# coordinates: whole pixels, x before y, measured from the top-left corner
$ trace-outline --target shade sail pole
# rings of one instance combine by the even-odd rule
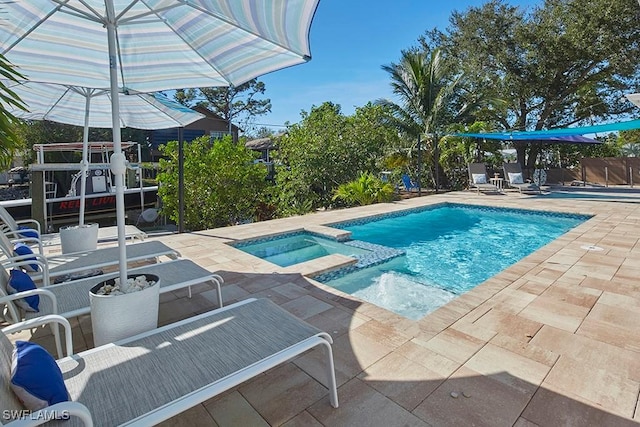
[[[118,61],[116,49],[115,24],[115,16],[113,0],[105,0],[106,12],[106,25],[108,40],[108,45],[110,69],[110,83],[114,152],[111,157],[111,170],[115,177],[116,195],[116,213],[118,236],[120,284],[121,289],[126,287],[127,279],[127,262],[125,232],[124,180],[124,175],[126,171],[126,163],[121,147],[121,136],[119,119],[118,72]]]
[[[88,166],[88,149],[89,127],[89,123],[90,105],[91,97],[89,93],[85,93],[86,97],[83,136],[83,144],[81,166],[81,179],[80,202],[79,225],[84,225],[85,220],[86,190],[86,185]]]

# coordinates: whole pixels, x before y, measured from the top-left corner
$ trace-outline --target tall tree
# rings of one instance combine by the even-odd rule
[[[395,103],[389,100],[378,100],[377,103],[389,109],[393,115],[392,124],[402,132],[416,140],[426,141],[433,160],[431,164],[433,168],[433,184],[437,191],[440,183],[438,139],[443,135],[444,127],[448,120],[461,114],[468,109],[468,104],[456,112],[456,107],[461,105],[454,102],[454,96],[462,77],[461,73],[455,73],[443,56],[440,49],[428,49],[421,51],[416,49],[403,52],[399,62],[388,65],[383,65],[382,69],[389,74],[393,93],[399,98],[400,103]]]
[[[190,89],[178,89],[175,94],[175,99],[184,105],[191,107],[198,105],[206,108],[215,113],[230,123],[232,122],[242,127],[247,125],[253,118],[263,115],[271,111],[271,104],[270,99],[258,99],[265,91],[265,84],[255,79],[253,79],[239,86],[229,87],[221,87]]]
[[[520,8],[507,5],[503,0],[491,0],[482,6],[469,8],[465,13],[454,12],[450,19],[450,26],[445,33],[435,30],[426,33],[421,42],[426,49],[435,44],[442,47],[452,57],[457,58],[468,76],[475,91],[496,98],[501,98],[504,102],[484,110],[477,118],[481,120],[490,120],[506,130],[532,130],[549,129],[610,119],[629,112],[633,107],[622,98],[623,93],[638,86],[640,45],[640,9],[636,0],[547,0],[528,14]],[[533,167],[540,146],[534,144],[520,143],[515,145],[520,163],[527,168]]]
[[[10,166],[12,160],[15,152],[21,145],[21,141],[16,131],[16,125],[18,120],[4,108],[0,108],[0,166],[3,170]],[[0,80],[0,107],[4,106],[26,110],[26,108],[18,96],[13,92]],[[24,78],[21,74],[14,69],[11,63],[6,60],[4,56],[0,55],[0,75],[5,79],[14,82]]]

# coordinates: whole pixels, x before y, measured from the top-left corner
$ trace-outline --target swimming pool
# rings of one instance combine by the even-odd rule
[[[405,251],[405,255],[372,267],[360,269],[344,269],[317,276],[316,280],[412,319],[419,319],[459,295],[469,290],[548,243],[590,217],[581,215],[570,215],[545,212],[492,208],[451,204],[445,204],[436,207],[372,220],[368,219],[332,225],[352,232],[352,238]]]
[[[367,255],[372,251],[342,243],[315,235],[311,233],[302,232],[298,232],[275,237],[242,242],[233,246],[246,252],[282,267],[285,267],[314,259],[331,254],[341,254],[349,256],[356,256]]]

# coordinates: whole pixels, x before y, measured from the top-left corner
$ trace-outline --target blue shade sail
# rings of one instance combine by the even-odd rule
[[[640,129],[640,119],[635,120],[579,127],[552,129],[547,130],[531,131],[498,132],[492,133],[458,133],[453,136],[457,136],[476,137],[490,139],[498,139],[507,141],[512,140],[534,140],[538,141],[549,140],[549,142],[562,142],[585,143],[599,143],[599,141],[587,138],[583,140],[577,137],[582,135],[600,133]],[[573,140],[566,137],[574,137],[577,138]]]

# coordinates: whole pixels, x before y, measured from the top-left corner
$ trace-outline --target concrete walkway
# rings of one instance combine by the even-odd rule
[[[465,425],[488,426],[604,426],[633,425],[639,420],[640,358],[640,203],[630,203],[521,195],[514,192],[493,195],[459,192],[409,199],[399,202],[316,214],[159,238],[185,256],[226,278],[223,294],[226,303],[250,297],[266,297],[333,336],[340,408],[331,409],[324,381],[321,352],[314,350],[162,424],[168,426],[458,426]],[[323,285],[303,275],[345,264],[344,257],[334,255],[283,269],[225,244],[234,241],[302,229],[329,232],[324,224],[442,202],[544,210],[594,215],[591,219],[443,307],[415,322]],[[162,295],[160,315],[162,325],[218,307],[214,287],[206,284],[196,287],[190,300],[186,290]],[[90,316],[73,320],[76,350],[92,347]],[[53,349],[47,329],[38,331],[33,339]]]

